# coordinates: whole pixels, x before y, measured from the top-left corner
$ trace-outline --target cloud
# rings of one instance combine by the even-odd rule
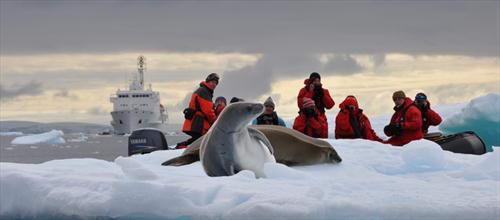
[[[95,106],[90,108],[86,111],[87,114],[94,115],[105,115],[109,114],[109,111],[107,111],[99,106]]]
[[[55,93],[54,93],[53,97],[58,98],[68,98],[77,100],[80,98],[76,95],[72,94],[66,89],[60,89],[60,90]]]
[[[372,56],[372,60],[375,68],[378,68],[384,66],[386,61],[386,57],[385,54],[375,54]]]
[[[387,2],[375,1],[352,2],[346,1],[316,1],[307,3],[291,1],[275,1],[267,2],[239,1],[235,2],[219,1],[204,2],[200,1],[161,3],[157,1],[145,1],[140,4],[118,1],[92,2],[59,2],[52,4],[34,4],[30,1],[0,1],[0,41],[2,54],[63,53],[89,53],[147,51],[179,51],[188,52],[211,51],[238,51],[248,53],[325,53],[331,51],[343,54],[371,54],[394,53],[417,54],[452,54],[478,56],[498,56],[500,35],[499,30],[499,1],[477,1],[403,2],[391,1]]]
[[[349,55],[333,55],[333,57],[330,57],[327,62],[324,66],[323,68],[325,72],[330,72],[335,74],[336,75],[348,75],[361,72],[364,68],[358,63],[356,59]]]
[[[7,88],[3,85],[0,84],[0,100],[5,101],[7,101],[15,99],[18,97],[23,96],[35,96],[40,95],[44,92],[42,86],[41,82],[31,81],[31,82],[24,84],[15,84]]]

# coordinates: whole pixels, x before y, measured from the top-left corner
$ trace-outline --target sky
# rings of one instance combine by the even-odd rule
[[[132,73],[136,72],[136,58],[143,54],[147,59],[146,83],[160,93],[162,103],[167,107],[170,123],[182,123],[181,111],[186,107],[189,96],[209,73],[216,72],[222,76],[213,98],[222,95],[229,99],[236,96],[252,101],[262,102],[270,95],[275,101],[278,115],[290,119],[297,115],[296,95],[311,72],[320,72],[324,88],[328,88],[336,103],[335,107],[327,112],[327,117],[336,117],[338,106],[347,95],[355,95],[368,117],[392,113],[392,92],[403,89],[410,98],[418,92],[425,92],[433,105],[466,102],[475,97],[500,90],[500,1],[227,1],[48,1],[21,1],[1,0],[0,5],[0,120],[24,120],[44,122],[71,121],[109,124],[112,106],[108,98],[119,88],[125,88]]]

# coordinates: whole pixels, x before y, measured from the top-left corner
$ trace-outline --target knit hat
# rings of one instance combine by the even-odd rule
[[[218,74],[216,73],[212,73],[208,75],[205,80],[207,82],[211,81],[215,81],[218,84],[220,78]]]
[[[400,90],[395,92],[394,92],[392,97],[393,99],[394,100],[398,98],[404,98],[402,99],[406,98],[406,96],[404,92]]]
[[[220,96],[216,98],[215,103],[220,103],[221,102],[225,104],[227,104],[227,102],[225,98],[226,97]]]
[[[236,97],[233,97],[230,101],[230,103],[232,103],[244,101],[244,99]]]
[[[273,106],[271,107],[275,108],[275,104],[272,98],[270,97],[268,97],[263,104],[265,105],[263,106]]]
[[[320,74],[316,72],[312,72],[309,77],[310,82],[311,81],[315,78],[321,79],[321,78]]]
[[[415,97],[415,100],[427,100],[427,98],[426,94],[425,94],[421,92],[422,93],[417,93]]]
[[[303,101],[304,99],[303,103],[302,108],[306,109],[309,108],[313,108],[315,107],[315,103],[314,100],[313,100],[309,98],[304,98]]]

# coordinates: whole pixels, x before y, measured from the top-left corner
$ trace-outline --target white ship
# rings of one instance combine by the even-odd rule
[[[139,128],[155,128],[166,132],[166,126],[168,115],[162,104],[161,106],[159,92],[153,91],[150,83],[148,89],[144,89],[144,73],[146,69],[145,57],[139,55],[138,60],[138,72],[134,76],[129,86],[128,90],[122,90],[118,89],[110,98],[110,102],[113,103],[113,110],[111,113],[112,118],[111,125],[113,126],[115,134],[129,134]]]

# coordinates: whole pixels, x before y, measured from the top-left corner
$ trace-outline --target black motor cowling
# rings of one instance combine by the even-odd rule
[[[158,150],[168,150],[168,145],[165,136],[162,131],[156,129],[150,128],[146,128],[142,129],[138,129],[132,132],[128,139],[128,155],[130,156],[136,154],[144,154],[152,152]]]
[[[439,133],[431,133],[425,136],[424,138],[435,142],[440,145],[442,149],[456,153],[470,154],[481,155],[487,152],[485,143],[481,139],[478,135],[471,131],[467,131],[459,133],[445,136],[444,136]]]

